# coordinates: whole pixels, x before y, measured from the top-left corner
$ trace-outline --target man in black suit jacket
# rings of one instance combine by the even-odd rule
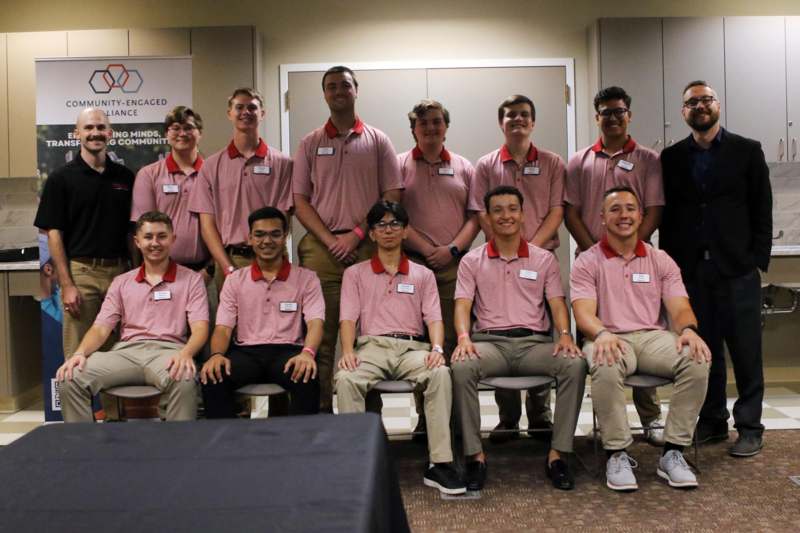
[[[768,168],[759,142],[728,132],[719,125],[720,104],[715,91],[704,81],[695,81],[688,84],[683,94],[683,117],[693,132],[689,137],[663,150],[661,155],[666,202],[659,237],[660,246],[670,254],[681,268],[684,281],[699,322],[700,333],[712,351],[712,362],[706,398],[695,435],[700,443],[727,439],[729,413],[726,406],[726,374],[723,342],[727,345],[733,367],[739,396],[733,408],[734,421],[739,437],[728,453],[738,457],[755,455],[761,450],[763,427],[761,420],[764,387],[760,317],[761,299],[759,270],[766,271],[770,260],[772,229],[772,197]]]

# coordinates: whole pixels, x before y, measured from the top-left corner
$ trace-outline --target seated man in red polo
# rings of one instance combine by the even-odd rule
[[[277,383],[289,392],[289,414],[316,414],[319,410],[319,386],[315,356],[322,337],[325,308],[319,279],[313,271],[292,265],[284,255],[289,223],[283,212],[273,207],[263,207],[248,215],[249,239],[255,258],[251,265],[235,271],[227,277],[222,288],[211,345],[211,356],[200,371],[206,418],[231,418],[236,416],[235,390],[245,385],[257,383]],[[234,329],[236,333],[235,343],[231,345]]]
[[[606,190],[601,215],[606,235],[577,258],[571,273],[571,298],[577,325],[588,339],[583,348],[590,367],[592,398],[607,459],[607,487],[620,491],[631,491],[639,488],[631,468],[637,464],[625,452],[633,442],[628,422],[623,382],[626,377],[638,372],[673,379],[673,391],[665,427],[665,443],[656,473],[673,487],[686,488],[697,487],[697,480],[682,456],[683,447],[691,444],[696,421],[706,395],[711,352],[697,333],[697,323],[676,263],[663,251],[646,244],[638,237],[643,215],[640,201],[631,187],[620,186]],[[672,331],[667,328],[664,309]]]
[[[143,266],[115,277],[109,288],[97,318],[72,355],[57,371],[57,380],[61,382],[62,413],[66,422],[92,421],[91,397],[102,390],[121,385],[151,385],[161,390],[167,401],[166,420],[191,420],[195,418],[197,406],[194,357],[202,348],[208,337],[208,312],[206,288],[201,275],[172,261],[169,254],[175,239],[171,218],[164,213],[152,211],[140,216],[136,223],[134,240],[143,257]],[[121,328],[120,341],[107,352],[97,352],[118,324]]]
[[[409,261],[402,251],[402,245],[408,234],[409,217],[399,202],[377,202],[367,214],[369,238],[377,244],[377,252],[371,260],[361,262],[346,269],[343,276],[340,311],[340,329],[342,352],[335,383],[339,413],[365,412],[365,396],[381,380],[407,380],[423,393],[430,457],[430,463],[424,474],[424,485],[437,488],[443,494],[463,494],[466,490],[452,465],[453,457],[450,434],[451,394],[452,388],[449,369],[445,364],[443,349],[444,331],[435,276],[427,267]],[[430,343],[424,338],[426,325]],[[360,336],[356,337],[356,327],[360,328]]]

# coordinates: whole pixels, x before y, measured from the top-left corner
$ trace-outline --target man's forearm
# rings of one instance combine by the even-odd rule
[[[48,241],[48,248],[56,271],[59,284],[63,287],[74,285],[69,268],[68,259],[67,259],[60,230],[51,229],[47,231]]]
[[[444,324],[441,320],[439,321],[432,322],[427,325],[428,333],[431,345],[435,345],[442,346],[444,341]]]
[[[593,245],[594,241],[588,229],[582,220],[580,212],[576,207],[568,205],[565,208],[565,225],[577,244],[581,251],[585,251]]]
[[[431,252],[434,247],[427,239],[411,226],[408,226],[408,235],[405,242],[408,249],[424,256]]]
[[[200,213],[200,223],[201,235],[210,253],[218,265],[224,269],[232,265],[223,245],[221,237],[216,224],[216,217],[208,213]]]
[[[113,329],[104,326],[93,324],[84,336],[74,353],[80,353],[87,357],[88,357],[99,349],[105,342],[108,338],[112,330]],[[74,354],[65,354],[69,358]]]
[[[455,300],[454,325],[455,329],[458,336],[461,337],[464,333],[469,334],[470,332],[470,316],[472,305],[472,301],[460,298]]]
[[[319,319],[314,319],[306,322],[307,328],[307,332],[304,341],[304,346],[310,348],[316,352],[320,346],[323,335],[324,328],[323,327],[323,320]]]
[[[340,323],[340,333],[341,347],[343,352],[348,352],[352,351],[355,344],[356,323],[349,320],[342,320]]]
[[[557,236],[559,226],[560,226],[563,219],[563,207],[552,207],[533,237],[532,242],[540,246],[542,246]]]
[[[232,328],[220,325],[216,325],[213,332],[210,344],[211,355],[218,353],[225,355],[229,348],[232,335]]]
[[[297,218],[305,228],[315,236],[319,241],[328,246],[331,241],[334,237],[330,231],[325,225],[317,212],[305,196],[296,194],[294,195],[295,209],[295,214]]]
[[[663,206],[651,206],[646,209],[642,222],[638,231],[638,235],[640,239],[646,242],[649,242],[653,234],[658,228],[660,224],[663,211]]]
[[[569,316],[564,298],[552,298],[548,300],[552,313],[554,325],[559,334],[564,331],[570,332]]]
[[[182,351],[184,351],[189,356],[193,358],[201,351],[208,338],[209,322],[207,321],[196,321],[189,324],[191,333],[187,342]]]
[[[478,214],[473,212],[469,214],[466,221],[454,239],[454,243],[458,248],[461,253],[468,250],[480,230],[480,225],[478,219]]]

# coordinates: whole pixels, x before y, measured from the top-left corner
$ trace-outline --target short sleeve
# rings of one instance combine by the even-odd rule
[[[442,320],[442,315],[440,301],[435,277],[432,271],[426,268],[422,298],[422,311],[423,319],[426,324]]]
[[[358,264],[347,268],[344,272],[341,289],[340,306],[340,322],[346,320],[357,322],[360,316],[361,306],[358,283],[358,272],[357,270]]]
[[[305,322],[316,319],[325,319],[325,304],[320,281],[316,274],[312,271],[305,271],[305,280],[302,298],[302,310]]]
[[[187,322],[190,324],[196,322],[204,321],[209,322],[208,302],[207,291],[201,275],[192,270],[188,290],[186,311],[187,313]]]
[[[237,279],[234,279],[235,273],[226,278],[219,296],[219,303],[216,318],[216,324],[232,328],[236,326],[238,318],[238,294],[239,284]]]
[[[597,300],[597,288],[595,276],[596,274],[596,268],[593,260],[590,256],[591,252],[587,251],[580,255],[573,265],[570,275],[570,298],[572,302],[581,299]]]
[[[474,272],[474,266],[469,257],[464,257],[459,266],[457,274],[457,281],[454,299],[466,299],[473,301],[475,296],[476,288],[476,282]]]
[[[100,310],[93,324],[105,326],[113,330],[121,320],[124,313],[124,302],[122,296],[122,292],[123,276],[117,276],[112,282],[107,292]]]

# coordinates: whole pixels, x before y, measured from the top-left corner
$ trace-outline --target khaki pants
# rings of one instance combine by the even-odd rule
[[[625,347],[622,358],[613,366],[593,364],[594,342],[588,341],[584,344],[583,351],[589,363],[591,378],[592,399],[604,448],[610,450],[622,450],[631,445],[633,441],[628,422],[623,381],[626,377],[638,372],[675,380],[665,427],[665,441],[686,447],[691,444],[697,417],[705,398],[709,369],[708,363],[697,363],[689,355],[687,347],[679,354],[676,348],[677,336],[672,332],[660,330],[646,330],[617,335]]]
[[[339,325],[339,306],[343,273],[346,267],[332,256],[325,245],[312,234],[308,233],[298,242],[298,256],[300,265],[314,271],[320,280],[325,304],[325,318],[323,336],[317,355],[318,374],[320,383],[320,412],[332,412],[333,380],[335,356]],[[375,248],[374,243],[368,239],[364,239],[357,249],[357,261],[362,261],[368,259],[373,255]]]
[[[472,337],[480,358],[452,363],[455,409],[461,425],[465,456],[472,456],[482,451],[480,435],[480,410],[478,390],[478,380],[488,377],[541,375],[554,377],[557,382],[552,448],[561,452],[572,452],[573,441],[585,384],[586,364],[584,358],[552,357],[554,347],[551,337],[539,335],[517,338],[512,338],[477,333]]]
[[[416,389],[423,391],[430,457],[432,463],[450,463],[453,459],[450,429],[450,419],[452,403],[452,386],[449,367],[443,366],[433,369],[427,368],[425,361],[430,349],[430,344],[420,342],[376,336],[361,336],[356,343],[356,353],[361,361],[356,371],[340,370],[336,373],[337,402],[339,413],[364,412],[367,392],[381,380],[406,380],[412,382]]]
[[[194,379],[175,381],[169,377],[167,367],[169,360],[184,345],[162,341],[116,342],[111,351],[94,353],[88,358],[83,371],[75,370],[72,380],[65,381],[61,385],[62,414],[65,422],[92,422],[91,398],[94,394],[112,387],[126,385],[150,385],[158,388],[167,399],[166,420],[195,420],[197,408],[196,384]]]

